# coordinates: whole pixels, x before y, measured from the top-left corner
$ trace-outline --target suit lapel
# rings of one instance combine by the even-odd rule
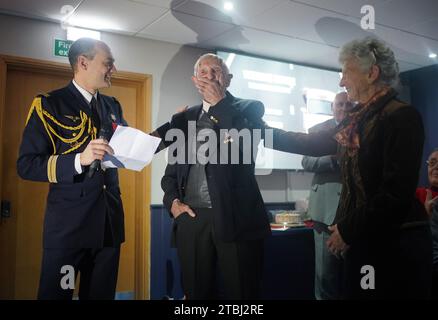
[[[197,121],[199,117],[199,115],[202,109],[202,104],[200,105],[194,106],[194,107],[187,110],[186,115],[186,119],[189,121]]]

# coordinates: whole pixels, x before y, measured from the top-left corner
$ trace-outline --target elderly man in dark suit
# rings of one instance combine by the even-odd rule
[[[249,129],[246,115],[256,113],[260,118],[264,111],[263,104],[258,101],[237,99],[227,91],[232,76],[222,59],[212,54],[207,54],[200,57],[195,65],[195,75],[191,78],[203,98],[202,103],[174,116],[169,127],[180,129],[184,134],[185,140],[182,148],[176,149],[177,157],[185,154],[179,162],[169,163],[162,181],[162,187],[165,193],[164,203],[174,219],[174,238],[181,264],[184,293],[188,299],[211,299],[217,297],[216,278],[216,267],[220,271],[224,292],[224,299],[253,299],[259,296],[264,246],[264,238],[270,235],[268,218],[254,174],[257,139]],[[242,136],[235,135],[246,130],[250,141],[241,141]],[[195,130],[197,140],[190,136],[190,125]],[[202,152],[205,140],[209,147],[207,152]],[[238,156],[237,162],[232,160],[234,151],[234,156]],[[244,149],[249,145],[249,150]]]
[[[107,142],[111,137],[114,129],[118,124],[126,125],[119,102],[114,98],[100,94],[97,89],[111,86],[111,75],[115,70],[114,59],[108,46],[103,42],[91,39],[83,38],[73,43],[69,52],[69,60],[74,73],[74,78],[67,87],[36,97],[32,104],[22,138],[17,165],[18,174],[24,179],[50,183],[44,222],[43,244],[44,248],[40,281],[38,295],[38,299],[72,299],[75,275],[80,271],[81,276],[79,294],[79,299],[114,299],[117,279],[121,243],[124,241],[124,228],[123,209],[120,193],[117,169],[100,170],[100,164],[95,160],[102,160],[105,153],[113,153]],[[71,276],[69,281],[62,279]]]
[[[314,220],[322,222],[329,225],[333,224],[337,209],[342,186],[340,170],[336,155],[327,155],[319,157],[304,156],[302,162],[303,169],[314,174],[310,193],[308,214]],[[331,254],[328,250],[326,243],[330,235],[323,233],[314,232],[315,252],[315,297],[319,300],[335,300],[341,298],[342,266],[342,260]],[[336,95],[332,104],[333,118],[316,125],[309,129],[309,133],[333,129],[343,120],[346,114],[352,108],[352,104],[348,99],[347,92],[341,92]]]

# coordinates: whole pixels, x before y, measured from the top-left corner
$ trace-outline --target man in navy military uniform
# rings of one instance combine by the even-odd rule
[[[94,160],[102,160],[106,153],[112,154],[112,150],[108,144],[116,125],[126,125],[119,102],[114,98],[99,94],[98,89],[111,86],[111,75],[115,70],[114,59],[108,46],[103,42],[86,38],[82,38],[73,43],[69,52],[69,60],[74,73],[74,80],[66,87],[35,98],[30,109],[19,152],[17,164],[18,174],[24,179],[50,183],[44,222],[43,243],[44,248],[38,296],[39,299],[71,299],[73,294],[71,286],[62,286],[61,281],[65,274],[60,271],[65,266],[72,266],[76,274],[81,273],[79,299],[114,299],[118,272],[120,246],[124,239],[124,217],[119,185],[117,169],[100,169],[100,164]],[[94,162],[99,166],[90,174],[90,165]]]

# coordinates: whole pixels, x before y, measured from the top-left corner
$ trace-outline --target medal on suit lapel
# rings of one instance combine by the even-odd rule
[[[225,134],[225,135],[223,143],[232,143],[233,141],[233,140],[230,134],[226,133]]]

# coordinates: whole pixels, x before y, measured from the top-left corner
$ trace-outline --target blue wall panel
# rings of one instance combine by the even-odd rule
[[[313,231],[307,228],[298,228],[285,231],[273,231],[273,235],[265,240],[265,260],[262,287],[262,299],[314,299],[313,291],[314,281],[314,254]],[[172,229],[172,221],[166,209],[160,205],[151,205],[151,212],[151,299],[161,299],[166,298],[179,299],[183,297],[179,264],[177,258],[176,249],[170,247],[170,240]],[[267,204],[267,209],[293,209],[293,204]]]

